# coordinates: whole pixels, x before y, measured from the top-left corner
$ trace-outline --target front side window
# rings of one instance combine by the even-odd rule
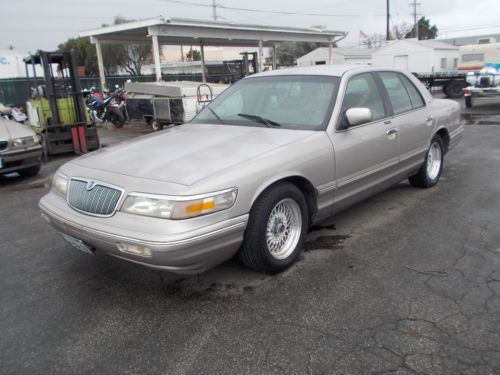
[[[412,110],[413,106],[409,95],[403,83],[399,77],[399,74],[394,72],[381,72],[378,73],[387,92],[391,103],[393,108],[394,114],[400,114]]]
[[[384,106],[379,94],[375,81],[372,75],[368,73],[364,73],[355,76],[350,79],[348,83],[342,105],[341,113],[345,113],[345,111],[351,108],[358,107],[369,108],[372,113],[372,120],[375,121],[384,118],[385,116]]]
[[[341,78],[329,76],[297,75],[289,75],[287,76],[269,76],[244,79],[223,92],[190,122],[194,124],[204,123],[243,126],[265,126],[304,130],[323,130],[327,127],[336,98],[339,84]]]

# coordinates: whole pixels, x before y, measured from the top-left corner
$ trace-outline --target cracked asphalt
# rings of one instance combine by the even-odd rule
[[[280,373],[295,374],[500,374],[500,120],[498,116],[482,117],[474,113],[469,117],[463,142],[446,157],[443,178],[436,187],[426,190],[417,189],[404,182],[338,215],[309,234],[307,249],[293,268],[272,278],[249,271],[233,260],[201,275],[184,277],[154,271],[104,256],[88,256],[68,248],[60,237],[40,218],[37,202],[48,189],[49,177],[66,158],[58,158],[45,165],[43,174],[32,179],[4,178],[0,183],[0,374],[116,374],[182,374],[187,373],[248,374]]]

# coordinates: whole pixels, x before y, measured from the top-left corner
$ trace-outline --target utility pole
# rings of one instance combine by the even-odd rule
[[[414,37],[418,40],[419,37],[418,32],[418,23],[417,16],[418,18],[417,6],[420,6],[421,4],[422,3],[418,3],[417,0],[413,0],[413,2],[409,4],[413,9],[412,16],[413,14],[414,20]]]
[[[217,7],[216,0],[212,0],[213,16],[214,21],[217,21],[218,17],[217,16]]]
[[[390,0],[386,0],[386,40],[389,41],[390,39],[390,24],[389,26],[390,20]]]

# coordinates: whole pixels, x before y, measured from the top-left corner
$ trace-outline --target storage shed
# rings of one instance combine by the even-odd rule
[[[404,39],[389,42],[386,46],[376,51],[372,55],[372,62],[374,66],[379,66],[392,67],[412,72],[428,72],[452,70],[456,70],[458,66],[459,56],[459,48],[453,45],[433,40]]]
[[[357,64],[370,65],[372,62],[372,55],[375,49],[361,48],[333,48],[332,53],[332,64]],[[320,65],[329,63],[329,49],[324,47],[320,47],[297,59],[297,66],[303,66]]]

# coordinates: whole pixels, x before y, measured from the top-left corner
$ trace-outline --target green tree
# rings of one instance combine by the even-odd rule
[[[277,62],[278,60],[279,65],[286,66],[292,66],[296,64],[296,59],[320,47],[325,45],[321,43],[307,42],[285,42],[281,44],[276,48]]]
[[[431,27],[430,20],[423,16],[417,21],[418,29],[418,39],[421,40],[436,39],[438,32],[438,28],[434,23]],[[415,26],[413,29],[406,34],[405,38],[415,38]]]
[[[188,61],[200,61],[201,59],[201,52],[197,50],[190,49],[186,54],[186,59],[187,57]]]
[[[102,44],[102,50],[104,67],[106,76],[116,74],[123,70],[132,75],[141,75],[141,66],[151,58],[151,48],[149,45],[137,44],[118,45],[108,44]],[[69,38],[66,42],[59,44],[58,50],[63,51],[67,51],[72,50],[75,54],[77,65],[85,67],[86,74],[90,76],[98,76],[98,70],[95,45],[91,44],[89,38],[84,37],[78,38]],[[119,16],[115,16],[114,25],[132,21]],[[108,25],[101,25],[104,27]]]

